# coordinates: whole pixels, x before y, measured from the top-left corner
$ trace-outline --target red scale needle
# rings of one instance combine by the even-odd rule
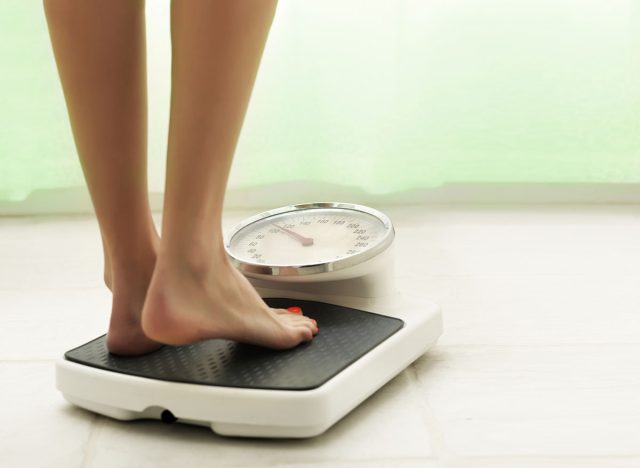
[[[278,228],[292,236],[294,238],[300,241],[303,246],[308,246],[313,245],[314,241],[313,238],[305,237],[289,229],[280,226],[274,223],[273,224],[274,226]]]

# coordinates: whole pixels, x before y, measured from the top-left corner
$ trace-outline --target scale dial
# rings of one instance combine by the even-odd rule
[[[364,206],[344,203],[323,202],[288,206],[268,211],[249,218],[234,228],[225,246],[228,254],[236,266],[249,276],[260,277],[316,275],[351,268],[375,257],[387,249],[393,241],[394,229],[388,217],[379,211]]]

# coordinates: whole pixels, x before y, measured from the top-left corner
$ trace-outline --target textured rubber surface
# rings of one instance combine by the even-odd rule
[[[151,354],[135,357],[120,357],[109,354],[106,348],[105,335],[65,353],[65,358],[73,362],[110,371],[154,379],[206,385],[262,389],[305,390],[318,387],[403,327],[403,320],[354,309],[319,302],[276,298],[264,300],[272,307],[283,308],[300,305],[304,314],[316,320],[320,330],[312,342],[303,344],[291,350],[279,351],[220,339],[210,340],[178,347],[166,346]]]

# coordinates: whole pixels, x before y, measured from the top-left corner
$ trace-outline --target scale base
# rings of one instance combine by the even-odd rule
[[[319,321],[320,332],[312,342],[287,351],[275,351],[225,340],[212,340],[179,347],[166,346],[149,355],[136,357],[116,357],[108,354],[103,336],[68,352],[56,365],[56,386],[69,402],[97,413],[121,420],[154,419],[207,426],[218,434],[227,436],[304,438],[321,434],[431,347],[440,335],[442,326],[438,307],[429,303],[411,304],[406,301],[371,312],[343,306],[299,299],[265,298],[270,307],[301,306],[306,315]]]

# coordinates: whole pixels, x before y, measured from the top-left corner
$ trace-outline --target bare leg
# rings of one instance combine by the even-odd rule
[[[110,351],[121,354],[137,354],[156,349],[160,345],[145,336],[140,323],[142,307],[155,262],[158,237],[152,220],[148,202],[146,174],[146,130],[147,126],[144,0],[45,0],[44,4],[52,43],[64,92],[77,149],[99,223],[105,251],[105,280],[113,292],[113,303],[107,343]]]
[[[112,276],[111,263],[110,256],[107,249],[106,241],[101,231],[101,237],[103,254],[104,264],[104,272],[103,276],[104,282],[106,286],[109,290],[112,290]]]
[[[287,348],[312,339],[318,327],[308,318],[268,308],[250,284],[229,262],[224,251],[221,226],[222,205],[231,163],[264,46],[277,2],[268,0],[174,0],[172,4],[172,38],[173,50],[171,112],[169,135],[166,191],[161,245],[158,260],[143,312],[143,327],[147,336],[168,344],[183,344],[203,339],[221,337],[277,348]]]

